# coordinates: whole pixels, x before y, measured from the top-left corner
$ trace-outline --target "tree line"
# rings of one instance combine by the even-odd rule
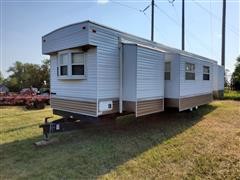
[[[17,61],[6,71],[11,74],[6,78],[5,79],[0,71],[0,84],[3,84],[8,87],[11,92],[18,92],[22,89],[25,88],[34,87],[39,89],[43,87],[48,88],[49,88],[50,70],[50,59],[46,59],[41,62],[43,63],[39,65],[37,64],[27,63],[23,63],[19,61]]]
[[[231,88],[235,90],[240,90],[240,55],[239,55],[236,60],[237,62],[236,61],[234,72],[232,74],[230,84]]]

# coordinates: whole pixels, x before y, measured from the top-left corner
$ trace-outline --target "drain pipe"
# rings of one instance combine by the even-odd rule
[[[120,85],[119,90],[119,113],[122,113],[123,109],[123,50],[121,38],[119,38],[119,56],[120,60],[119,58],[120,64],[120,82],[119,87]]]

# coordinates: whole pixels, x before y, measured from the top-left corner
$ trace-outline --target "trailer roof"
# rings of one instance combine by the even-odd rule
[[[181,55],[193,57],[203,59],[207,61],[211,61],[215,63],[217,63],[217,61],[206,57],[189,52],[180,50],[180,49],[175,48],[167,46],[163,44],[155,42],[156,41],[151,41],[147,39],[134,35],[118,30],[111,27],[106,26],[95,22],[93,21],[87,20],[85,21],[79,22],[67,25],[54,30],[47,34],[42,37],[43,38],[57,31],[74,25],[86,23],[90,23],[96,25],[100,27],[114,31],[124,35],[127,35],[131,37],[134,37],[149,43],[152,44],[154,49],[160,49],[160,51],[164,51],[166,52],[179,54]]]

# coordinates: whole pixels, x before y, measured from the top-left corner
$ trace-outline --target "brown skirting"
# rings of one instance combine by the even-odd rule
[[[165,98],[164,101],[164,106],[167,107],[171,107],[178,108],[179,106],[179,99],[167,98]]]
[[[136,112],[136,102],[134,101],[123,101],[123,110],[129,112]]]
[[[96,108],[97,110],[96,102],[80,101],[73,100],[69,100],[57,98],[51,98],[51,106],[53,109],[65,111],[74,113],[88,115],[92,116],[96,116]]]
[[[136,112],[136,117],[142,116],[155,113],[160,112],[164,110],[164,100],[162,99],[156,99],[152,100],[147,100],[141,101],[137,101]]]
[[[210,103],[213,99],[213,97],[212,93],[208,94],[200,95],[196,96],[183,98],[179,99],[179,111],[181,111],[192,108],[196,106],[198,106]]]

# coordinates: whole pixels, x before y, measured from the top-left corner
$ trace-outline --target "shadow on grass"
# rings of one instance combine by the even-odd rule
[[[78,178],[90,179],[95,178],[107,173],[126,162],[136,157],[146,151],[183,132],[197,123],[207,114],[215,110],[217,107],[210,105],[204,105],[196,111],[190,112],[185,111],[180,113],[171,109],[161,113],[141,118],[133,122],[113,128],[109,127],[93,128],[88,128],[77,131],[68,132],[56,135],[59,139],[60,143],[40,148],[33,147],[34,142],[39,141],[42,137],[37,137],[30,139],[3,144],[0,147],[1,161],[0,166],[2,178],[21,177],[21,178],[60,179],[80,179]]]

